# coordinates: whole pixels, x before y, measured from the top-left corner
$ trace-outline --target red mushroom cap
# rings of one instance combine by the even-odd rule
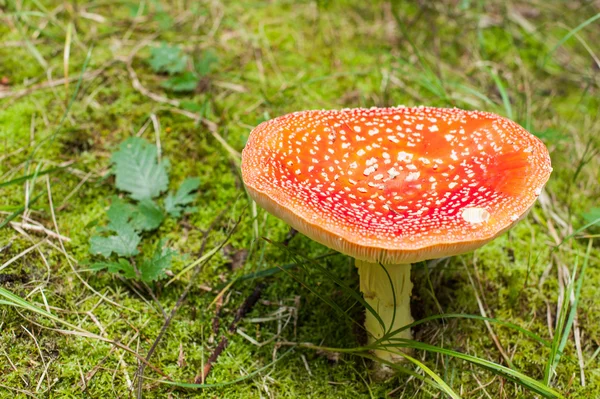
[[[387,264],[408,263],[471,251],[491,240],[509,228],[526,214],[540,193],[552,170],[548,151],[542,142],[512,121],[491,113],[426,107],[410,107],[295,112],[263,123],[252,131],[242,155],[242,175],[250,196],[261,206],[307,236],[333,249],[362,260]]]

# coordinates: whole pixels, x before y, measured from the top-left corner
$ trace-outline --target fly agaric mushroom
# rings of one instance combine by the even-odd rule
[[[242,155],[242,175],[249,194],[258,204],[313,240],[355,258],[360,278],[360,287],[365,299],[378,314],[389,332],[411,323],[410,300],[412,285],[410,278],[411,263],[469,252],[497,237],[525,216],[539,195],[552,170],[548,151],[542,142],[512,121],[491,113],[426,107],[397,107],[296,112],[262,123],[252,131]],[[365,326],[372,342],[385,333],[373,314],[367,312]],[[399,357],[387,351],[376,351],[376,356],[395,362]],[[399,337],[411,338],[411,330],[404,330]]]

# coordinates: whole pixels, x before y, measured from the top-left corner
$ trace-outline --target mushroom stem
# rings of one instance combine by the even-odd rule
[[[385,325],[385,331],[375,316],[368,310],[366,314],[365,327],[369,335],[369,344],[380,338],[387,332],[393,331],[413,322],[410,307],[410,298],[413,285],[410,279],[411,264],[383,265],[377,264],[356,259],[355,263],[359,273],[360,281],[360,288],[365,300],[377,313]],[[403,357],[384,349],[373,351],[376,356],[391,362],[399,362]],[[394,338],[401,338],[412,339],[410,328],[394,335]]]

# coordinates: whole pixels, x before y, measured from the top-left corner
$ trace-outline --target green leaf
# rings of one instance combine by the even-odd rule
[[[149,64],[153,71],[157,73],[166,72],[171,75],[183,72],[186,67],[188,58],[181,49],[175,46],[170,46],[163,42],[160,47],[151,48],[151,57],[149,60]]]
[[[589,209],[589,211],[584,213],[583,216],[584,220],[589,223],[595,222],[594,224],[598,223],[598,220],[600,220],[600,207],[596,207],[594,208]]]
[[[134,210],[133,206],[127,203],[116,196],[111,197],[111,205],[107,213],[110,222],[117,223],[127,223],[133,214]]]
[[[95,263],[91,265],[90,269],[96,271],[106,270],[111,273],[121,274],[124,278],[137,278],[135,271],[133,267],[129,261],[123,258],[119,258],[117,262],[101,262]]]
[[[180,217],[183,211],[186,210],[185,206],[193,202],[196,196],[196,191],[198,190],[200,183],[200,179],[196,177],[196,178],[186,178],[175,194],[170,193],[165,200],[165,210],[173,217]]]
[[[163,221],[165,216],[156,203],[149,199],[146,199],[139,202],[137,206],[134,209],[132,216],[131,222],[135,229],[145,231],[149,231],[157,229]]]
[[[213,65],[218,63],[218,58],[215,53],[210,50],[205,50],[201,56],[196,62],[195,68],[197,73],[201,76],[205,76],[209,74]]]
[[[152,258],[148,260],[144,260],[140,268],[141,277],[144,282],[151,282],[167,277],[165,271],[171,267],[172,258],[177,254],[177,252],[165,246],[163,241],[161,241],[158,246]]]
[[[155,198],[162,192],[166,190],[168,185],[168,176],[165,162],[159,163],[157,159],[157,148],[142,139],[133,137],[126,140],[120,145],[119,151],[113,153],[111,159],[113,166],[112,170],[116,177],[116,187],[121,190],[128,192],[133,199],[140,200]]]
[[[108,217],[111,222],[124,223],[129,223],[138,231],[149,231],[157,229],[163,221],[165,216],[159,206],[153,201],[149,199],[145,199],[141,201],[136,205],[130,204],[115,196],[111,200],[111,205],[107,213]]]
[[[161,83],[161,87],[171,90],[175,92],[193,92],[197,87],[199,79],[194,73],[190,72],[186,72],[184,73],[173,77]]]
[[[121,256],[132,256],[138,254],[137,246],[140,243],[141,237],[137,234],[132,225],[120,219],[113,221],[108,225],[107,229],[117,234],[108,237],[94,236],[90,238],[90,253],[103,256],[108,258],[113,252]]]

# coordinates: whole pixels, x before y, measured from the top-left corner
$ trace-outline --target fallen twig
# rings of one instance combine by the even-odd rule
[[[71,238],[56,233],[40,225],[36,225],[23,222],[22,223],[14,222],[10,222],[10,224],[13,228],[15,227],[19,227],[24,230],[35,232],[40,232],[46,234],[50,238],[58,239],[67,242],[71,242]]]
[[[60,79],[45,81],[23,89],[17,90],[0,90],[0,99],[9,98],[17,99],[30,94],[38,90],[51,88],[64,85],[68,82],[75,82],[79,80],[86,81],[92,80],[101,75],[109,66],[115,62],[115,60],[108,62],[101,67],[95,70],[83,73],[80,77],[79,75]]]
[[[159,333],[148,352],[145,359],[145,363],[141,363],[135,376],[138,380],[137,391],[137,398],[141,399],[142,395],[143,377],[146,365],[153,354],[179,308],[180,308],[192,287],[197,276],[201,270],[201,266],[205,263],[201,263],[197,265],[195,270],[182,294],[181,294],[171,312],[165,321]],[[209,234],[226,211],[222,211],[214,220],[209,227],[204,233],[200,250],[200,257],[204,252]],[[235,230],[241,220],[240,218],[231,230]]]
[[[234,318],[228,329],[228,333],[232,334],[236,331],[237,325],[242,318],[253,308],[260,298],[265,285],[261,284],[257,285],[252,293],[243,303],[238,309]],[[197,376],[193,382],[197,384],[204,383],[211,369],[213,364],[228,345],[228,337],[224,336],[219,343],[204,366],[202,373]]]

